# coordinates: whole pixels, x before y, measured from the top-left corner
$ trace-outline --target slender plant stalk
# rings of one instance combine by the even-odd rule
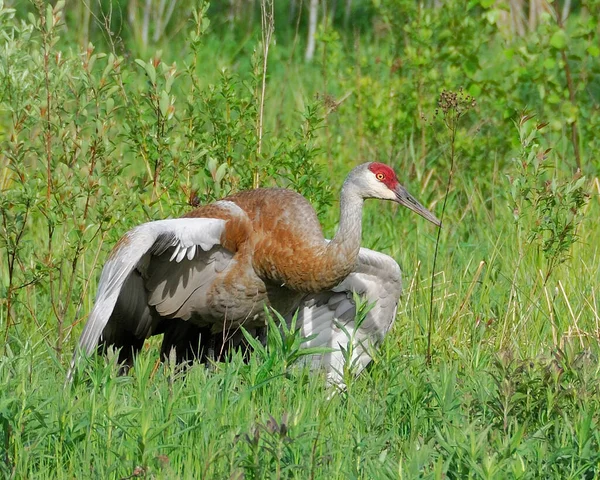
[[[445,210],[454,172],[456,127],[457,123],[455,122],[451,128],[451,139],[450,170],[447,182],[442,209],[440,216],[441,225],[437,232],[435,247],[431,277],[430,294],[430,303],[428,324],[426,361],[428,365],[430,365],[432,356],[431,351],[431,342],[433,326],[433,310],[434,288],[435,273],[441,234],[441,226],[443,225]]]
[[[51,207],[52,185],[52,139],[51,120],[52,94],[50,86],[49,66],[50,48],[50,29],[53,27],[44,23],[42,36],[44,69],[44,82],[46,93],[44,136],[44,142],[46,158],[46,216],[48,228],[48,242],[47,261],[49,266],[52,252],[52,241],[54,228],[49,217]],[[39,9],[41,18],[46,18],[43,13],[42,4],[39,4]],[[52,274],[50,274],[50,291],[52,291]]]
[[[50,294],[53,311],[57,319],[57,337],[56,350],[60,356],[62,329],[62,320],[56,308],[55,284],[52,266],[53,260],[53,236],[55,227],[51,218],[52,180],[52,138],[51,109],[53,108],[52,99],[52,92],[50,84],[50,60],[53,24],[48,24],[43,8],[44,3],[39,3],[37,6],[40,13],[40,17],[44,19],[42,23],[42,39],[43,57],[44,83],[46,98],[44,117],[44,145],[46,157],[46,201],[44,214],[47,221],[48,232],[46,265],[49,269],[48,282],[48,287]]]
[[[157,154],[154,165],[153,178],[153,192],[154,198],[158,198],[157,189],[160,171],[162,167],[161,160],[164,145],[163,141],[164,129],[164,120],[162,116],[159,104],[159,97],[158,88],[154,84],[154,91],[152,95],[155,97],[155,106],[157,127]]]
[[[18,262],[18,249],[25,231],[30,210],[30,203],[27,201],[25,212],[21,227],[15,237],[14,248],[10,252],[7,248],[8,272],[8,283],[6,297],[6,325],[4,338],[5,350],[8,343],[8,337],[11,325],[12,325],[12,300],[14,291],[18,289],[14,284],[14,277],[15,263]],[[9,231],[9,227],[6,222],[7,222],[6,216],[2,215],[3,223],[5,233]]]
[[[261,23],[262,45],[262,78],[257,131],[258,135],[257,154],[257,164],[253,176],[253,188],[258,188],[260,184],[259,167],[258,165],[262,150],[264,112],[268,59],[269,49],[275,26],[274,21],[274,5],[273,0],[261,0]]]
[[[446,187],[440,220],[443,226],[444,217],[450,189],[455,169],[456,149],[456,137],[460,118],[470,109],[475,107],[476,103],[473,97],[464,93],[461,87],[458,92],[444,91],[440,94],[436,115],[441,111],[445,125],[450,132],[450,170],[447,182]],[[427,333],[427,342],[426,361],[428,365],[431,363],[431,341],[434,321],[433,316],[434,282],[441,232],[441,228],[439,228],[437,234],[432,269],[430,291],[430,303]]]
[[[49,75],[49,69],[50,43],[49,38],[51,25],[44,25],[43,42],[44,76],[44,80],[46,92],[45,121],[45,130],[44,134],[46,155],[46,170],[47,178],[46,201],[46,208],[48,212],[50,208],[52,189],[52,183],[51,179],[52,167],[51,162],[52,156],[51,145],[52,141],[51,122],[51,109],[52,105],[51,100],[51,93]]]

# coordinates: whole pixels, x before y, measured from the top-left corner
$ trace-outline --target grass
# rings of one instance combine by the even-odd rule
[[[266,367],[254,356],[247,365],[238,356],[208,368],[196,366],[181,377],[167,364],[155,369],[159,351],[153,346],[140,355],[131,376],[119,377],[114,364],[98,362],[85,379],[76,382],[71,389],[57,388],[66,372],[42,345],[24,345],[20,353],[3,357],[1,382],[3,390],[1,415],[8,462],[3,465],[4,476],[56,478],[124,478],[135,475],[150,478],[484,478],[595,477],[599,460],[597,358],[591,354],[573,354],[570,349],[529,361],[496,355],[486,348],[481,325],[468,346],[454,347],[453,354],[440,356],[428,367],[423,354],[410,348],[408,329],[396,328],[367,372],[350,384],[346,392],[332,396],[324,387],[324,377],[296,367],[281,373],[277,368],[257,385],[254,380]]]
[[[414,54],[422,43],[416,21],[402,38],[341,39],[335,30],[325,28],[317,63],[304,66],[283,44],[271,46],[266,93],[264,146],[256,155],[257,86],[262,82],[252,36],[241,46],[206,31],[192,48],[175,39],[159,55],[103,56],[59,38],[64,32],[43,14],[21,22],[2,6],[0,27],[6,41],[0,61],[0,132],[3,136],[0,160],[0,335],[0,476],[4,478],[305,478],[595,478],[600,475],[599,352],[600,218],[593,129],[598,107],[578,99],[587,122],[580,122],[586,180],[573,173],[567,122],[560,108],[536,98],[520,67],[504,61],[493,81],[471,79],[455,66],[456,48],[443,44],[416,63],[396,64],[397,54],[381,46],[394,40]],[[261,172],[261,184],[290,186],[304,193],[317,207],[327,237],[334,234],[338,213],[334,195],[353,164],[380,159],[395,166],[405,187],[434,212],[442,210],[453,150],[456,155],[434,273],[435,228],[406,210],[372,201],[365,205],[363,245],[392,255],[404,270],[404,292],[395,324],[369,368],[336,395],[326,388],[324,375],[278,360],[289,355],[274,341],[245,361],[238,355],[208,367],[196,365],[183,374],[159,362],[158,340],[148,342],[129,376],[118,376],[114,359],[93,358],[81,366],[73,386],[62,387],[72,348],[93,302],[100,266],[121,234],[142,221],[181,215],[195,197],[204,202],[252,183],[255,167]],[[459,90],[459,80],[480,93],[479,108],[463,116],[453,144],[444,125],[433,117],[441,89]],[[499,39],[487,50],[487,31],[471,27],[461,32],[470,43],[482,45],[481,63],[492,77],[503,44]],[[542,57],[529,62],[526,75],[542,75]],[[442,8],[427,18],[440,22],[455,10]],[[533,104],[537,118],[524,121],[520,109]],[[509,120],[504,117],[508,105],[519,105]],[[573,36],[569,54],[583,48]],[[432,318],[429,313],[432,274],[434,286]],[[427,363],[428,335],[433,356]],[[537,32],[544,42],[553,32]]]

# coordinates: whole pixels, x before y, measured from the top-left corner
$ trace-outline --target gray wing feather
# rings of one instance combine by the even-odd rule
[[[143,224],[131,230],[124,235],[112,252],[101,273],[95,304],[82,333],[71,366],[71,371],[78,354],[90,354],[95,349],[116,305],[118,300],[126,311],[138,311],[142,308],[137,293],[141,288],[138,279],[131,275],[135,268],[144,276],[154,255],[161,255],[170,249],[174,249],[170,258],[179,263],[184,257],[193,258],[199,248],[206,252],[219,244],[226,222],[220,219],[204,218],[184,218],[155,221]],[[134,330],[142,335],[148,327],[148,314],[142,311],[141,324]],[[121,296],[122,291],[127,294]]]
[[[148,291],[148,304],[155,307],[157,313],[164,317],[171,318],[175,317],[185,320],[189,320],[193,313],[199,316],[209,315],[207,294],[217,274],[224,270],[230,262],[234,255],[220,247],[215,247],[207,252],[194,252],[195,256],[188,255],[177,262],[169,261],[168,251],[162,256],[153,258],[147,269],[147,280],[145,284]]]
[[[153,317],[148,305],[145,294],[143,280],[140,274],[134,270],[127,278],[122,287],[114,307],[112,314],[113,321],[109,321],[102,332],[103,339],[109,344],[117,343],[119,335],[123,328],[128,331],[132,332],[137,338],[145,338],[151,329]]]
[[[401,271],[396,261],[387,255],[361,247],[355,269],[341,283],[330,291],[307,295],[300,306],[298,314],[298,325],[302,325],[302,334],[307,337],[317,335],[304,344],[308,347],[331,347],[333,352],[311,356],[312,367],[323,367],[327,370],[329,382],[341,386],[344,361],[342,350],[352,347],[352,362],[357,374],[371,361],[371,350],[382,342],[394,321],[401,292]],[[359,327],[355,325],[356,307],[353,300],[353,292],[360,294],[372,307]]]

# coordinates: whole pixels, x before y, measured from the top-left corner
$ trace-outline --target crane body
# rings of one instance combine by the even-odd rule
[[[174,350],[177,361],[203,360],[240,342],[240,325],[256,335],[265,324],[265,306],[272,308],[289,320],[296,313],[304,336],[311,337],[306,346],[330,347],[332,351],[312,357],[312,365],[327,368],[329,382],[340,384],[344,361],[343,351],[351,341],[354,346],[353,360],[359,372],[371,359],[370,349],[380,344],[393,322],[401,291],[400,268],[391,257],[361,247],[362,208],[365,198],[387,199],[403,204],[437,225],[439,221],[399,184],[392,169],[380,163],[366,163],[355,168],[345,181],[341,192],[339,229],[332,240],[325,239],[315,211],[306,198],[291,190],[278,188],[244,191],[207,205],[198,207],[181,218],[145,223],[127,232],[116,245],[103,268],[95,304],[79,341],[68,377],[78,356],[111,346],[120,349],[119,360],[129,366],[147,337],[164,333],[161,354],[166,357]],[[354,326],[356,310],[352,296],[356,292],[374,305],[360,326]]]

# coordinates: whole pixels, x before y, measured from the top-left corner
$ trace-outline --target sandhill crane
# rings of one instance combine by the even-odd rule
[[[401,186],[393,170],[384,164],[369,162],[354,168],[344,182],[341,191],[339,228],[331,242],[325,239],[314,209],[304,197],[292,190],[275,188],[244,191],[191,211],[182,218],[154,221],[135,227],[122,237],[112,251],[102,271],[95,303],[78,343],[68,376],[70,380],[77,357],[108,345],[120,349],[119,360],[129,365],[148,337],[163,333],[161,354],[166,357],[174,348],[177,360],[204,359],[217,339],[223,345],[234,338],[240,326],[252,331],[265,325],[265,304],[289,320],[298,311],[297,323],[305,337],[314,336],[306,343],[306,347],[330,347],[331,352],[312,356],[311,365],[325,367],[330,383],[341,384],[344,359],[342,348],[347,351],[351,340],[353,348],[352,361],[357,373],[369,363],[373,347],[380,343],[393,323],[401,291],[401,273],[398,264],[390,256],[360,247],[363,201],[369,198],[390,200],[402,204],[440,227],[440,221]],[[356,326],[353,292],[360,294],[373,306],[361,324]]]

